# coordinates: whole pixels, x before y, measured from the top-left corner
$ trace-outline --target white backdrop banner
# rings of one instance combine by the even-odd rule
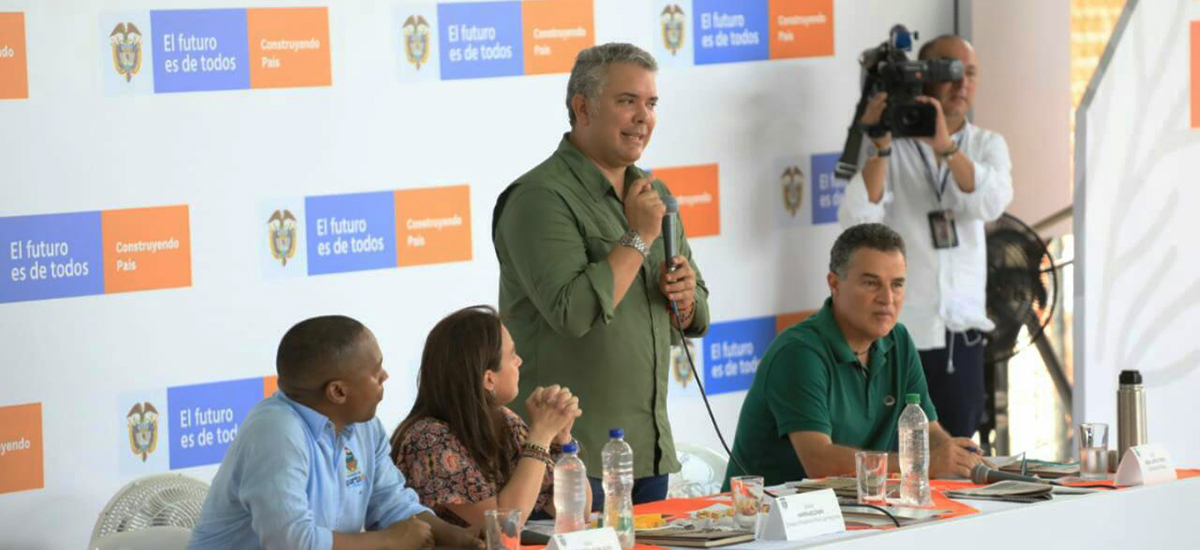
[[[1200,462],[1200,440],[1188,408],[1200,387],[1200,344],[1194,332],[1200,321],[1200,259],[1188,244],[1196,229],[1191,217],[1200,207],[1200,192],[1195,184],[1194,155],[1200,154],[1200,6],[1195,2],[1130,1],[1077,117],[1075,230],[1077,237],[1075,348],[1075,422],[1107,422],[1110,426],[1110,446],[1116,448],[1116,394],[1120,370],[1140,369],[1146,388],[1149,443],[1162,444],[1181,466]]]
[[[722,428],[732,438],[743,393],[774,334],[821,304],[840,191],[830,176],[858,95],[858,54],[884,40],[891,25],[902,22],[930,37],[953,29],[953,0],[677,0],[542,0],[483,2],[261,2],[243,7],[213,0],[184,2],[0,0],[0,502],[0,546],[26,549],[83,547],[102,507],[126,481],[169,470],[209,480],[250,406],[275,390],[274,351],[286,328],[306,317],[340,312],[360,319],[378,335],[391,377],[378,415],[393,428],[410,408],[424,336],[437,320],[459,307],[497,301],[498,269],[490,237],[492,207],[504,186],[551,154],[567,128],[566,74],[580,48],[612,41],[634,42],[660,60],[658,129],[641,163],[680,196],[683,221],[711,290],[712,333],[693,349]],[[719,447],[685,363],[677,363],[669,406],[678,440]]]

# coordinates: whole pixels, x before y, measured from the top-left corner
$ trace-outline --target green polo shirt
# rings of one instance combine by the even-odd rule
[[[931,423],[937,419],[936,411],[930,398],[917,350],[905,327],[898,323],[889,334],[875,341],[866,371],[858,362],[835,321],[831,300],[827,299],[823,307],[812,317],[786,330],[775,339],[763,357],[742,406],[732,454],[754,475],[762,475],[768,485],[804,479],[805,472],[788,436],[791,431],[817,431],[829,435],[835,444],[865,450],[890,451],[896,443],[898,423],[908,393],[920,393],[922,406]],[[725,486],[731,476],[745,475],[732,460],[727,470]]]
[[[601,450],[612,427],[625,428],[625,438],[634,451],[634,473],[637,478],[677,472],[680,466],[675,453],[666,405],[670,346],[677,337],[670,325],[667,300],[657,288],[664,256],[663,239],[657,239],[621,303],[614,306],[614,277],[606,257],[629,228],[623,204],[605,175],[564,137],[554,155],[515,181],[499,198],[493,215],[493,239],[500,265],[499,306],[522,361],[518,398],[509,406],[524,416],[524,401],[535,386],[564,385],[579,397],[583,415],[574,423],[573,436],[581,443],[581,456],[591,477],[601,476]],[[690,337],[702,336],[709,326],[708,293],[682,228],[677,223],[678,254],[688,258],[696,275],[695,317],[687,333]],[[626,186],[646,173],[631,165],[626,172]],[[670,194],[663,182],[653,182],[659,194]]]

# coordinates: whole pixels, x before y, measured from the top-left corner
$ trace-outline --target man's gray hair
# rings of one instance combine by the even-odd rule
[[[897,232],[885,225],[877,223],[867,223],[853,226],[845,230],[837,239],[832,248],[830,258],[830,271],[838,275],[843,280],[847,277],[848,263],[853,252],[860,248],[869,248],[885,252],[899,251],[902,256],[906,256],[906,249],[903,239]]]
[[[652,72],[657,72],[658,66],[652,55],[638,47],[627,43],[607,43],[582,50],[578,53],[569,77],[566,98],[570,124],[573,126],[577,118],[572,107],[572,99],[578,93],[589,99],[597,99],[605,86],[609,66],[615,63],[626,63],[639,66]]]

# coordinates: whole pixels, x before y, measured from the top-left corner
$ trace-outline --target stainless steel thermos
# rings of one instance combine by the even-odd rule
[[[1117,393],[1117,436],[1118,442],[1117,453],[1117,461],[1121,460],[1129,447],[1148,443],[1145,393],[1140,372],[1136,370],[1122,370],[1119,376],[1119,387]]]

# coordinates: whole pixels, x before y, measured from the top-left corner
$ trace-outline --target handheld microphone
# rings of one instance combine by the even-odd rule
[[[1043,484],[1054,484],[1044,479],[990,469],[984,464],[978,464],[973,468],[971,476],[972,482],[978,485],[985,485],[1005,480],[1018,481]]]
[[[674,271],[675,266],[669,261],[677,255],[675,237],[676,216],[679,207],[676,198],[669,196],[663,196],[662,201],[666,209],[662,219],[662,237],[664,240],[664,249],[668,272]]]

